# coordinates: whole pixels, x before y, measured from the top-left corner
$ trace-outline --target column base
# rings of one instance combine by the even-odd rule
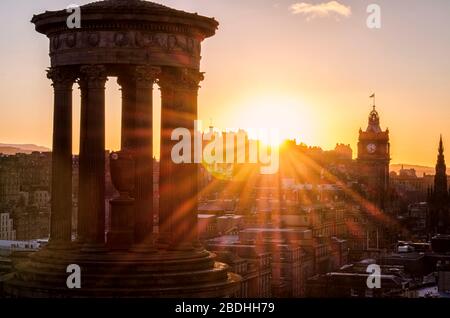
[[[110,250],[126,250],[130,249],[131,246],[132,248],[133,237],[133,233],[129,231],[113,231],[115,232],[111,232],[107,233],[107,240],[106,247]]]
[[[150,234],[143,242],[137,243],[136,243],[131,247],[130,252],[135,253],[155,253],[157,252],[157,248],[155,243],[154,240],[153,234]]]
[[[189,242],[185,242],[181,243],[171,243],[168,248],[168,251],[182,251],[180,252],[188,251],[192,251],[196,250],[196,248],[193,243]]]
[[[131,247],[130,252],[135,253],[144,253],[142,254],[149,253],[157,253],[157,249],[154,244],[144,243],[140,243],[142,244],[136,244]]]
[[[188,242],[174,242],[174,240],[169,233],[159,233],[156,245],[158,246],[158,248],[170,251],[189,251],[194,250],[203,249],[203,245],[197,240],[192,241]]]
[[[86,253],[106,253],[108,250],[105,244],[103,243],[84,243],[81,248],[81,252]]]
[[[77,248],[77,244],[76,242],[72,242],[56,241],[50,240],[48,244],[45,247],[46,249],[56,251],[67,251],[74,250]]]
[[[87,253],[81,250],[59,252],[48,250],[42,250],[30,256],[28,260],[17,264],[15,270],[4,283],[4,292],[6,297],[35,298],[181,298],[194,298],[231,297],[240,287],[241,277],[228,271],[228,266],[214,261],[214,255],[204,250],[191,252],[171,251],[160,251],[150,254],[114,251],[106,253]],[[81,269],[82,289],[69,289],[65,283],[69,275],[66,271],[69,264],[78,264]]]
[[[107,234],[107,248],[115,250],[126,250],[132,247],[134,239],[134,216],[135,200],[131,198],[122,196],[110,201],[111,213],[111,230]]]
[[[160,249],[165,249],[169,248],[171,240],[170,234],[169,233],[159,232],[156,241],[156,246]]]

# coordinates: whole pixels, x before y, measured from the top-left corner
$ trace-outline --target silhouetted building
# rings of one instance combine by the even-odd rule
[[[408,281],[394,275],[380,275],[381,284],[380,282],[381,289],[371,289],[367,287],[367,281],[370,274],[366,273],[331,272],[324,275],[317,276],[310,279],[307,284],[307,296],[310,297],[333,298],[378,298],[391,297],[403,292],[408,288]]]
[[[217,260],[230,266],[230,270],[242,277],[241,289],[233,296],[239,298],[267,298],[272,296],[272,291],[271,286],[272,282],[271,263],[272,258],[270,253],[263,253],[257,250],[255,246],[247,245],[237,245],[230,248],[220,248],[220,250],[214,252],[217,256]]]
[[[425,175],[422,177],[418,177],[415,169],[404,169],[403,165],[398,174],[394,171],[390,171],[390,182],[391,188],[395,191],[397,195],[399,200],[403,203],[405,208],[408,204],[426,201],[427,197],[427,190],[430,186],[429,182],[429,178]]]
[[[428,222],[428,228],[429,234],[445,234],[449,233],[450,220],[449,209],[450,204],[448,187],[447,182],[446,165],[445,163],[443,141],[441,136],[439,144],[438,155],[436,167],[436,174],[434,178],[434,187],[429,192],[429,196],[428,200],[430,208]]]
[[[0,240],[15,240],[16,238],[16,232],[14,229],[13,224],[13,220],[10,215],[9,213],[0,213]]]
[[[344,160],[348,160],[348,161],[352,160],[353,154],[353,152],[350,146],[350,145],[341,144],[337,144],[334,150],[334,153],[337,159]]]
[[[417,203],[411,204],[408,207],[408,228],[412,234],[419,235],[423,235],[422,236],[426,233],[427,229],[427,220],[429,213],[429,207],[427,202],[421,202]]]
[[[16,171],[7,166],[2,166],[0,163],[0,204],[6,204],[17,200],[19,196],[20,190],[19,176]]]
[[[18,206],[14,211],[14,225],[16,233],[16,239],[25,241],[37,239],[48,238],[50,231],[50,207],[49,205],[41,207],[39,206],[30,204],[25,206]]]
[[[368,199],[381,208],[385,207],[388,198],[389,184],[389,171],[390,153],[389,130],[382,131],[380,124],[380,117],[374,106],[369,115],[368,124],[366,131],[359,130],[358,155],[357,159],[359,166],[359,172],[361,181],[366,187],[365,191]]]

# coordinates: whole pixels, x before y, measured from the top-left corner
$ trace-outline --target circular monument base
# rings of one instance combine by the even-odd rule
[[[125,298],[192,298],[227,297],[231,296],[238,290],[241,277],[228,271],[228,266],[214,261],[213,254],[203,249],[197,249],[193,251],[159,251],[150,253],[134,252],[120,252],[88,253],[78,249],[61,250],[46,248],[31,255],[29,260],[17,264],[16,271],[9,276],[4,285],[4,291],[8,297],[53,298],[83,298],[87,297],[100,298],[120,297]],[[72,273],[67,273],[67,267],[72,264],[77,264],[81,270],[81,288],[70,289],[67,285],[67,279]]]

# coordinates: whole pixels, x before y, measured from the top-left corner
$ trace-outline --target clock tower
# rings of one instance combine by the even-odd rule
[[[358,152],[358,156],[357,160],[358,164],[360,180],[366,189],[367,198],[381,208],[384,208],[387,199],[389,186],[389,173],[390,153],[389,130],[382,131],[380,124],[380,118],[375,106],[369,115],[367,128],[364,132],[361,128],[359,132]]]

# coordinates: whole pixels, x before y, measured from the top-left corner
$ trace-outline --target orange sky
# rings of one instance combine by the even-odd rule
[[[351,15],[345,16],[335,13],[312,17],[294,13],[290,8],[297,1],[277,0],[168,0],[159,2],[173,7],[215,17],[221,23],[217,35],[204,43],[202,69],[207,74],[199,95],[199,115],[205,126],[212,120],[218,128],[267,128],[278,129],[282,136],[330,149],[338,142],[350,144],[355,152],[359,127],[365,128],[370,107],[369,94],[377,92],[377,103],[383,129],[390,127],[393,163],[435,165],[439,133],[443,133],[446,146],[450,150],[450,59],[450,1],[435,0],[432,7],[420,0],[377,1],[382,9],[383,26],[379,31],[366,28],[366,6],[373,1],[356,0],[338,1],[344,6],[351,9]],[[48,9],[60,9],[71,3],[59,0],[26,1],[2,0],[0,4],[0,58],[2,62],[0,76],[0,143],[33,143],[46,146],[51,146],[52,116],[52,89],[44,71],[49,64],[47,39],[34,31],[33,26],[29,21],[32,15]],[[115,79],[110,79],[107,86],[107,148],[117,150],[120,140],[120,91]],[[78,151],[79,90],[74,85],[74,152]],[[159,116],[159,91],[155,90],[155,119]],[[304,1],[315,5],[325,1]],[[82,4],[90,1],[77,1]]]

